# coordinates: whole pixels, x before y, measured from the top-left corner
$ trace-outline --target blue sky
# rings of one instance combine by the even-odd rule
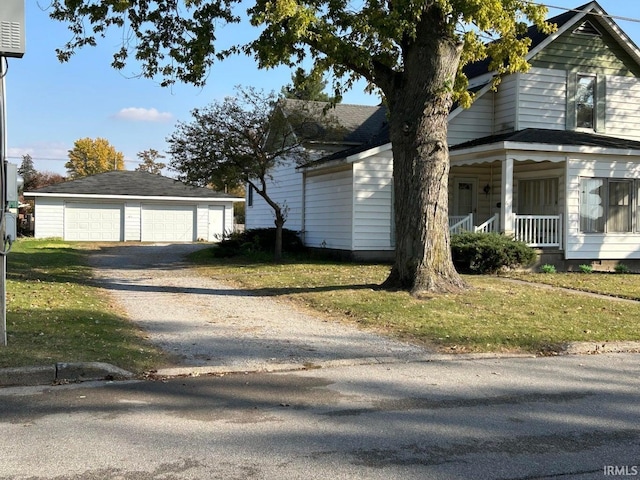
[[[204,89],[181,84],[165,89],[154,80],[135,78],[136,64],[128,65],[122,72],[110,68],[111,54],[119,47],[116,36],[102,41],[97,48],[83,48],[64,64],[58,63],[54,49],[63,45],[70,35],[63,24],[49,19],[48,12],[39,7],[48,3],[34,0],[26,0],[26,53],[22,59],[10,58],[6,77],[7,97],[8,156],[10,162],[19,165],[24,154],[31,154],[36,170],[64,174],[68,151],[77,139],[104,137],[125,156],[127,170],[134,170],[139,162],[137,153],[147,149],[166,150],[165,139],[173,132],[178,121],[190,121],[190,111],[232,94],[236,85],[248,86],[277,91],[292,80],[289,68],[259,70],[253,60],[247,57],[233,57],[214,65]],[[600,4],[610,15],[640,19],[640,2],[628,0],[600,0]],[[232,25],[218,31],[219,39],[223,44],[231,44],[239,38],[254,38],[252,28]],[[345,103],[375,105],[379,99],[365,94],[361,84],[343,97]],[[640,44],[640,23],[616,18],[618,24],[636,44]],[[581,5],[586,1],[549,0],[548,5],[571,8]],[[550,9],[550,15],[558,15],[562,10]]]

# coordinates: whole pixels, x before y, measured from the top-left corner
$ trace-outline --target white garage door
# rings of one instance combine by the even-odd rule
[[[194,241],[194,206],[188,206],[146,205],[142,205],[142,225],[141,240],[153,242],[162,241],[189,242]]]
[[[122,241],[122,206],[119,204],[92,204],[68,203],[65,205],[64,224],[64,236],[65,240],[82,241]]]

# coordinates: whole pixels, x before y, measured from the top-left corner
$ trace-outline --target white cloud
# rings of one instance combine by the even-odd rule
[[[150,122],[168,122],[173,118],[172,114],[168,112],[160,112],[154,108],[149,109],[136,107],[122,108],[118,113],[114,115],[114,118],[131,121]]]

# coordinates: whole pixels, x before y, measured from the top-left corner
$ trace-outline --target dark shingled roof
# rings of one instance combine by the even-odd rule
[[[25,193],[28,197],[29,193],[45,193],[87,195],[149,196],[163,197],[214,198],[237,198],[231,195],[214,191],[208,188],[191,186],[164,176],[138,171],[111,171],[45,187]]]
[[[316,127],[318,132],[318,141],[326,140],[330,141],[361,144],[367,142],[381,130],[387,123],[385,106],[373,106],[346,104],[337,104],[326,111],[327,122],[318,122]],[[322,118],[322,111],[329,103],[323,102],[286,99],[284,103],[284,110],[309,110],[315,117]]]
[[[621,149],[630,150],[640,150],[640,141],[637,141],[576,131],[554,130],[530,128],[515,132],[489,136],[462,143],[454,146],[450,148],[451,152],[455,151],[485,145],[489,145],[497,143],[510,142],[572,146],[580,146]]]

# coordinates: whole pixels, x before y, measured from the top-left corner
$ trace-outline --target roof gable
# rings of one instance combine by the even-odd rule
[[[535,67],[557,69],[572,71],[585,71],[620,76],[635,76],[640,77],[640,63],[624,47],[624,42],[605,27],[606,23],[601,15],[588,14],[576,21],[568,23],[566,29],[543,49],[534,54],[529,61]]]
[[[573,59],[583,57],[586,51],[587,56],[593,56],[602,55],[604,46],[619,60],[618,71],[633,72],[640,77],[640,51],[634,43],[608,15],[596,1],[592,1],[583,5],[546,20],[557,26],[557,31],[549,35],[539,31],[535,25],[529,27],[525,36],[531,37],[531,44],[527,60],[549,68],[559,68],[566,69],[566,64],[558,59],[554,62],[554,66],[542,65],[547,49],[552,50],[558,48],[568,51],[560,58]],[[469,79],[472,86],[489,82],[495,73],[488,70],[490,59],[487,59],[464,66],[464,72]],[[599,32],[600,36],[588,36],[579,31],[574,32],[586,22],[590,22]],[[600,43],[594,52],[594,46],[589,44],[590,39]],[[569,38],[573,42],[573,46],[568,46]],[[560,38],[560,44],[553,44]],[[624,64],[624,68],[620,68],[620,64]],[[580,51],[580,55],[575,54]]]
[[[131,196],[206,198],[236,199],[234,196],[219,192],[203,187],[194,187],[173,179],[159,175],[138,171],[125,171],[117,170],[89,176],[70,181],[48,186],[29,192],[25,192],[25,196],[37,196],[41,194],[112,196]]]

